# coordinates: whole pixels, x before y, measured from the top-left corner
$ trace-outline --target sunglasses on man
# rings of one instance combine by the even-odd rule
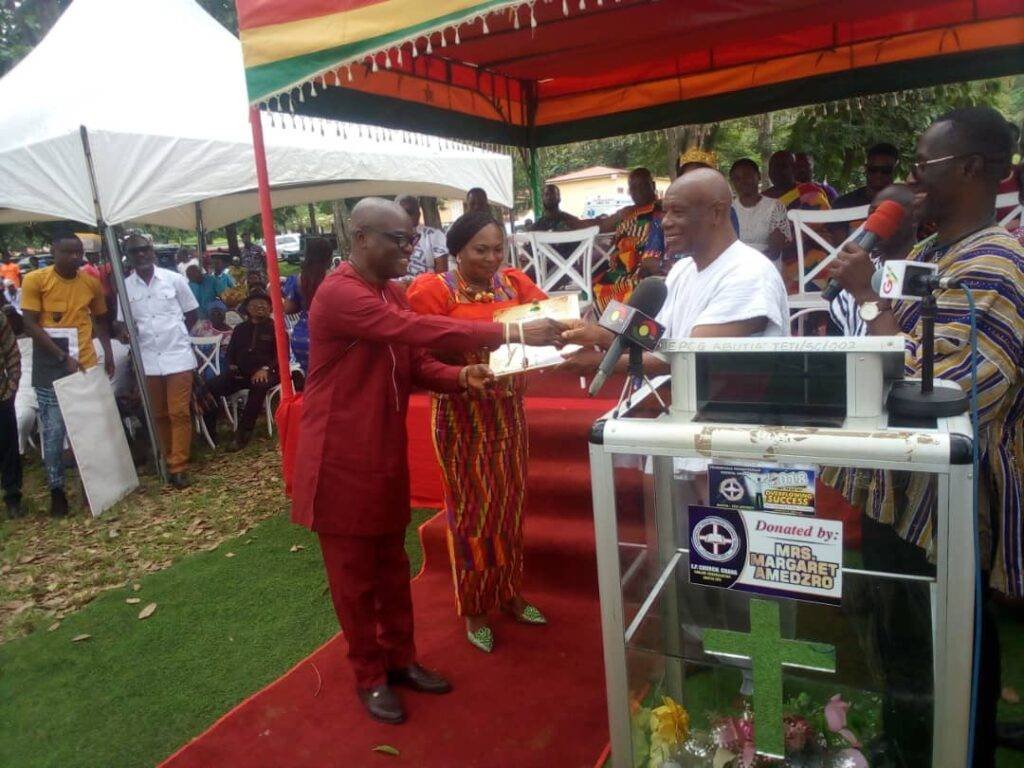
[[[400,248],[415,247],[421,239],[421,235],[417,233],[410,235],[404,232],[390,232],[376,229],[365,225],[363,229],[367,231],[373,232],[386,238],[396,245]]]

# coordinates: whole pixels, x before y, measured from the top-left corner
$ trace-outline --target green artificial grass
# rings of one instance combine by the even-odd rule
[[[64,619],[54,632],[43,631],[0,646],[0,765],[22,768],[129,768],[155,765],[251,693],[267,685],[338,631],[314,534],[275,516],[214,550],[189,556],[167,569],[141,578],[138,592],[128,586],[106,592],[82,610]],[[416,528],[434,512],[416,511],[406,537],[413,574],[418,571],[423,558]],[[151,602],[158,604],[154,613],[143,621],[136,617]],[[71,639],[84,633],[91,637],[76,643]],[[126,604],[128,598],[140,598],[139,604]]]

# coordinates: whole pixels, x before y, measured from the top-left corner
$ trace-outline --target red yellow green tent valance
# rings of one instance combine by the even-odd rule
[[[840,3],[811,0],[763,0],[752,4],[729,0],[311,0],[236,0],[250,100],[279,110],[364,121],[479,140],[537,146],[661,126],[713,120],[850,96],[1024,71],[1024,11],[1019,0],[864,0]]]

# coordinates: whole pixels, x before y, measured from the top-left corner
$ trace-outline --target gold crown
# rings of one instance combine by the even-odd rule
[[[677,165],[680,167],[689,163],[701,163],[713,168],[717,168],[717,156],[715,152],[711,150],[707,150],[696,147],[692,147],[680,153]]]

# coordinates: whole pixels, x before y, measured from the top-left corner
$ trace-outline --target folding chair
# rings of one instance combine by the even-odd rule
[[[564,278],[568,278],[574,290],[578,290],[584,294],[583,304],[589,304],[593,299],[591,277],[593,266],[594,243],[600,229],[595,226],[584,229],[565,232],[528,232],[535,262],[541,276],[538,285],[546,292],[552,291]],[[556,246],[563,244],[574,244],[574,250],[567,256],[563,256]]]

